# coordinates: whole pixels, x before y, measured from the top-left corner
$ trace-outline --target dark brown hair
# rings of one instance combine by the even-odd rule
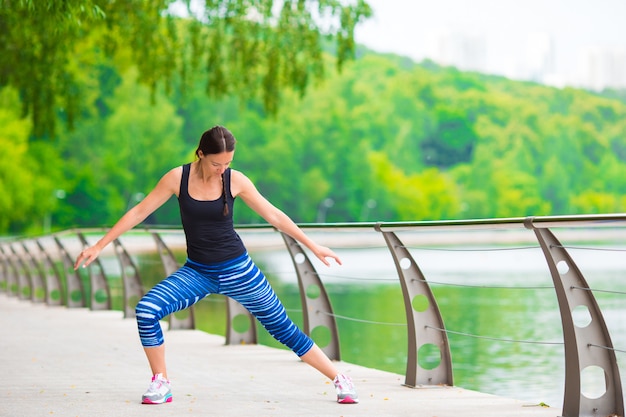
[[[224,152],[229,152],[234,151],[236,140],[232,133],[229,130],[222,126],[217,125],[206,131],[202,135],[197,149],[195,153],[198,158],[200,150],[204,155],[211,154],[218,154]]]
[[[202,135],[198,147],[195,152],[196,156],[199,157],[200,150],[203,155],[218,154],[225,152],[231,152],[235,150],[236,139],[230,131],[224,127],[217,125],[206,131]],[[222,173],[222,195],[224,199],[224,206],[223,213],[226,217],[229,213],[224,177]]]

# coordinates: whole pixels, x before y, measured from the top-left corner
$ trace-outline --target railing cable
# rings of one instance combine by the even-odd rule
[[[626,350],[622,350],[610,347],[598,345],[592,344],[587,344],[588,347],[595,347],[599,348],[613,351],[622,353],[626,353]]]
[[[398,278],[368,278],[349,276],[330,274],[321,274],[317,273],[318,276],[323,277],[321,276],[327,277],[338,278],[350,280],[367,281],[376,281],[395,282],[399,283],[399,282]]]
[[[369,324],[385,325],[394,326],[405,326],[406,328],[406,323],[399,323],[381,322],[373,321],[362,319],[353,318],[332,313],[320,311],[319,310],[315,313],[321,314],[345,320]]]
[[[500,248],[475,248],[477,249],[464,248],[454,249],[456,248],[426,247],[401,246],[397,246],[405,249],[418,250],[436,251],[453,252],[479,252],[502,251],[520,250],[535,249],[541,248],[537,245],[535,246],[512,247]]]
[[[511,289],[515,290],[519,289],[524,290],[551,289],[555,288],[552,286],[524,286],[520,287],[504,286],[482,285],[461,284],[455,283],[450,283],[438,281],[424,280],[415,279],[412,281],[423,282],[427,282],[428,284],[432,284],[444,286],[477,288],[490,289]],[[323,276],[328,277],[339,278],[349,280],[354,280],[367,282],[374,281],[395,282],[399,282],[398,278],[368,278],[348,276],[328,274],[323,274]],[[317,275],[322,276],[322,273]]]
[[[587,288],[575,286],[571,286],[570,288],[572,289],[576,289],[585,291],[589,291],[607,293],[626,295],[626,292],[622,291],[608,290],[599,289]]]
[[[552,247],[567,249],[587,250],[594,251],[609,251],[622,252],[626,252],[626,249],[610,248],[601,248],[585,247],[577,246],[555,245],[549,245]]]
[[[467,333],[448,330],[426,325],[425,327],[435,330],[441,331],[447,333],[459,335],[476,338],[483,339],[498,341],[516,343],[536,344],[553,345],[563,345],[563,342],[556,342],[534,341],[521,340],[507,339],[497,338],[493,337],[476,335]]]
[[[505,286],[479,285],[463,284],[453,283],[449,283],[426,280],[413,279],[412,281],[425,282],[429,284],[433,284],[445,286],[458,287],[465,287],[487,289],[497,289],[526,290],[549,289],[554,289],[554,286],[523,286],[519,287]]]

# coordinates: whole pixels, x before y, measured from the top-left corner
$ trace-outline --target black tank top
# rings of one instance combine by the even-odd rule
[[[234,199],[231,193],[230,181],[231,177],[231,169],[229,168],[224,172],[223,179],[226,193],[216,200],[208,201],[195,200],[188,194],[188,185],[191,163],[182,166],[183,171],[178,199],[182,223],[186,238],[188,259],[203,264],[211,264],[226,261],[242,255],[246,250],[240,238],[234,229],[233,220],[233,213]],[[224,203],[225,197],[230,211],[227,215],[223,215]]]

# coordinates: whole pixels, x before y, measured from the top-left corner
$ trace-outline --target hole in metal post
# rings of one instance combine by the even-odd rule
[[[598,399],[606,393],[606,375],[603,368],[596,366],[587,366],[581,372],[581,392],[584,397],[591,399]]]
[[[427,343],[418,348],[418,363],[420,367],[427,370],[431,370],[435,368],[440,365],[441,361],[441,351],[437,345],[431,343]]]
[[[402,258],[399,263],[401,268],[401,269],[405,270],[410,268],[412,263],[411,264],[411,260],[408,258]]]
[[[251,323],[249,317],[245,314],[238,314],[233,318],[232,323],[232,328],[238,333],[245,333],[250,329]]]
[[[326,326],[321,325],[314,328],[311,332],[311,337],[319,347],[323,348],[329,345],[331,341],[331,334],[330,329]]]
[[[108,295],[105,289],[97,289],[94,295],[95,302],[99,304],[105,303],[108,299]]]
[[[563,275],[569,272],[569,267],[568,263],[564,260],[562,260],[558,262],[556,266],[558,271],[561,275]]]
[[[321,290],[319,286],[315,284],[312,284],[306,287],[306,296],[311,299],[316,299],[320,296],[321,292]]]
[[[424,295],[422,294],[418,294],[413,298],[412,303],[411,303],[414,310],[418,312],[423,312],[427,310],[429,306],[429,302],[428,298]]]
[[[572,314],[573,321],[576,326],[580,328],[587,327],[592,322],[592,318],[589,309],[584,305],[579,305],[573,309]]]
[[[303,253],[297,253],[294,257],[294,261],[298,264],[302,264],[305,260],[306,259]]]

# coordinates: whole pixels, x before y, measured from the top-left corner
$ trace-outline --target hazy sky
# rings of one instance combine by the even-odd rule
[[[446,30],[451,33],[481,36],[486,40],[488,66],[493,73],[503,73],[513,65],[519,65],[523,61],[528,35],[537,32],[548,34],[552,37],[555,50],[556,70],[563,73],[571,72],[577,64],[579,50],[594,45],[626,48],[626,0],[437,0],[367,0],[374,10],[374,16],[356,28],[356,41],[380,52],[395,52],[420,60],[424,57],[428,48],[428,39],[434,33]]]

